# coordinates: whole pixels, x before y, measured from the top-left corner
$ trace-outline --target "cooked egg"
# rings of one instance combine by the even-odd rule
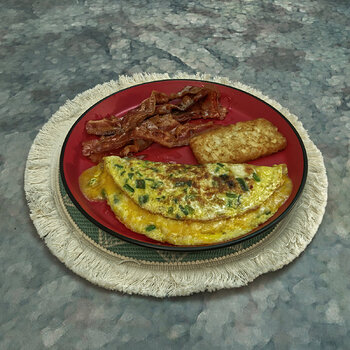
[[[109,167],[104,166],[103,163],[85,171],[80,178],[80,183],[81,189],[87,198],[91,200],[97,200],[106,199],[109,205],[116,216],[123,224],[133,231],[147,236],[158,241],[170,243],[176,245],[203,245],[223,242],[239,237],[248,233],[266,221],[275,214],[279,207],[287,200],[292,190],[292,182],[285,173],[284,168],[279,187],[273,191],[271,195],[259,205],[234,217],[225,219],[202,221],[204,220],[179,220],[166,217],[157,213],[152,212],[144,208],[138,203],[138,204],[121,189],[109,172]],[[253,181],[259,183],[263,182],[264,171],[258,171],[254,169]],[[237,199],[234,197],[228,197],[228,199]],[[139,196],[144,196],[148,194],[139,194]],[[146,199],[140,199],[141,203]]]
[[[171,164],[111,156],[104,158],[104,166],[122,191],[139,206],[155,214],[159,214],[165,217],[178,220],[211,220],[234,217],[246,211],[259,207],[282,183],[286,168],[284,164],[269,167],[244,164],[231,164],[219,163],[199,165]]]

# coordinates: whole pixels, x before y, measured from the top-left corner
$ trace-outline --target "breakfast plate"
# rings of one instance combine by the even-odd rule
[[[90,221],[103,230],[126,241],[148,247],[159,249],[182,251],[192,251],[224,247],[238,243],[266,233],[282,220],[291,209],[302,192],[307,177],[307,156],[302,140],[293,126],[281,113],[262,100],[242,90],[221,84],[197,80],[180,79],[155,81],[134,86],[117,92],[105,98],[92,106],[78,118],[68,133],[62,147],[60,159],[60,174],[64,187],[73,203]],[[263,118],[274,124],[287,140],[287,146],[283,151],[249,162],[250,164],[271,166],[277,164],[285,163],[288,168],[288,174],[293,184],[293,189],[289,198],[270,219],[256,229],[243,236],[221,243],[202,246],[177,246],[155,241],[145,236],[132,231],[116,219],[115,215],[105,201],[89,201],[82,193],[79,186],[79,177],[81,173],[95,164],[82,154],[81,143],[97,137],[86,133],[85,128],[87,121],[101,119],[112,115],[120,117],[130,110],[136,107],[155,90],[169,94],[180,90],[186,86],[206,86],[209,84],[220,92],[221,96],[220,102],[228,111],[225,119],[215,121],[216,124],[229,125],[237,122]],[[189,164],[198,164],[189,146],[166,148],[154,142],[150,147],[136,154],[144,159],[157,162]]]

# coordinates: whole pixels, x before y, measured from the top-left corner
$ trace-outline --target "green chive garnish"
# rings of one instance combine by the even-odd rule
[[[128,173],[129,180],[130,178],[131,180],[134,175],[134,173]]]
[[[139,196],[138,199],[139,204],[144,204],[148,202],[149,198],[149,197],[146,193],[146,195]]]
[[[233,193],[226,193],[226,196],[230,198],[236,198],[237,196],[237,194]]]
[[[101,192],[102,197],[105,198],[106,198],[106,193],[105,189],[102,189]]]
[[[115,195],[114,194],[113,200],[114,204],[117,204],[119,202],[119,198]]]
[[[132,192],[134,192],[134,188],[127,184],[126,183],[123,187],[130,192],[134,193]]]
[[[254,172],[253,175],[254,180],[258,182],[260,182],[260,178],[257,173]]]
[[[136,188],[143,189],[145,189],[145,181],[142,179],[138,179],[134,182],[136,183]]]
[[[121,169],[123,168],[123,166],[118,164],[114,164],[114,167],[117,167]]]
[[[240,178],[237,178],[237,180],[241,187],[243,191],[247,191],[249,190],[246,183],[244,179]]]
[[[146,228],[146,231],[149,232],[157,228],[156,227],[156,226],[152,224],[150,226],[149,224]]]
[[[179,205],[180,210],[187,216],[188,215],[193,213],[194,211],[194,210],[191,206],[187,205],[184,207],[181,205]]]

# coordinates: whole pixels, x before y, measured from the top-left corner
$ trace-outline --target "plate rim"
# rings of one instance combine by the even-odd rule
[[[198,79],[184,78],[177,78],[173,79],[169,78],[149,81],[124,88],[113,93],[101,99],[91,106],[80,115],[70,128],[65,138],[61,148],[59,163],[59,173],[64,187],[69,197],[73,203],[86,218],[95,225],[104,231],[126,242],[139,245],[145,247],[160,250],[183,252],[194,252],[224,248],[241,243],[246,240],[250,239],[271,229],[272,230],[291,210],[299,198],[304,188],[306,182],[308,171],[308,159],[306,149],[302,140],[296,129],[288,119],[277,109],[267,102],[251,93],[239,88],[225,84],[212,81]],[[82,208],[71,192],[65,178],[63,162],[67,143],[72,132],[79,121],[92,109],[97,105],[114,95],[121,92],[135,87],[163,81],[193,81],[218,85],[242,92],[260,101],[278,113],[288,124],[297,138],[303,154],[303,173],[300,185],[292,201],[284,211],[276,218],[268,224],[252,233],[248,233],[236,239],[231,240],[215,244],[199,246],[190,246],[160,245],[153,243],[139,241],[124,235],[108,228],[92,217]]]

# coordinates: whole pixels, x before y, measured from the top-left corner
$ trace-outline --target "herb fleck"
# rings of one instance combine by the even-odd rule
[[[135,184],[136,184],[136,188],[143,189],[145,189],[145,181],[142,179],[136,179]]]
[[[156,226],[152,224],[150,226],[149,224],[146,228],[146,231],[149,232],[157,228],[156,227]]]
[[[134,188],[127,184],[126,183],[123,187],[128,191],[133,193],[134,192]]]
[[[256,182],[260,182],[260,178],[257,173],[254,172],[253,175],[253,177]]]
[[[246,183],[244,179],[240,178],[237,178],[238,184],[239,182],[241,189],[242,187],[242,190],[246,192],[247,191],[249,190]]]
[[[143,204],[147,203],[149,199],[149,197],[146,193],[146,195],[142,195],[138,197],[138,201],[140,205]]]
[[[193,213],[194,211],[194,210],[191,206],[187,205],[184,207],[181,205],[179,205],[180,210],[187,216],[188,215]]]

